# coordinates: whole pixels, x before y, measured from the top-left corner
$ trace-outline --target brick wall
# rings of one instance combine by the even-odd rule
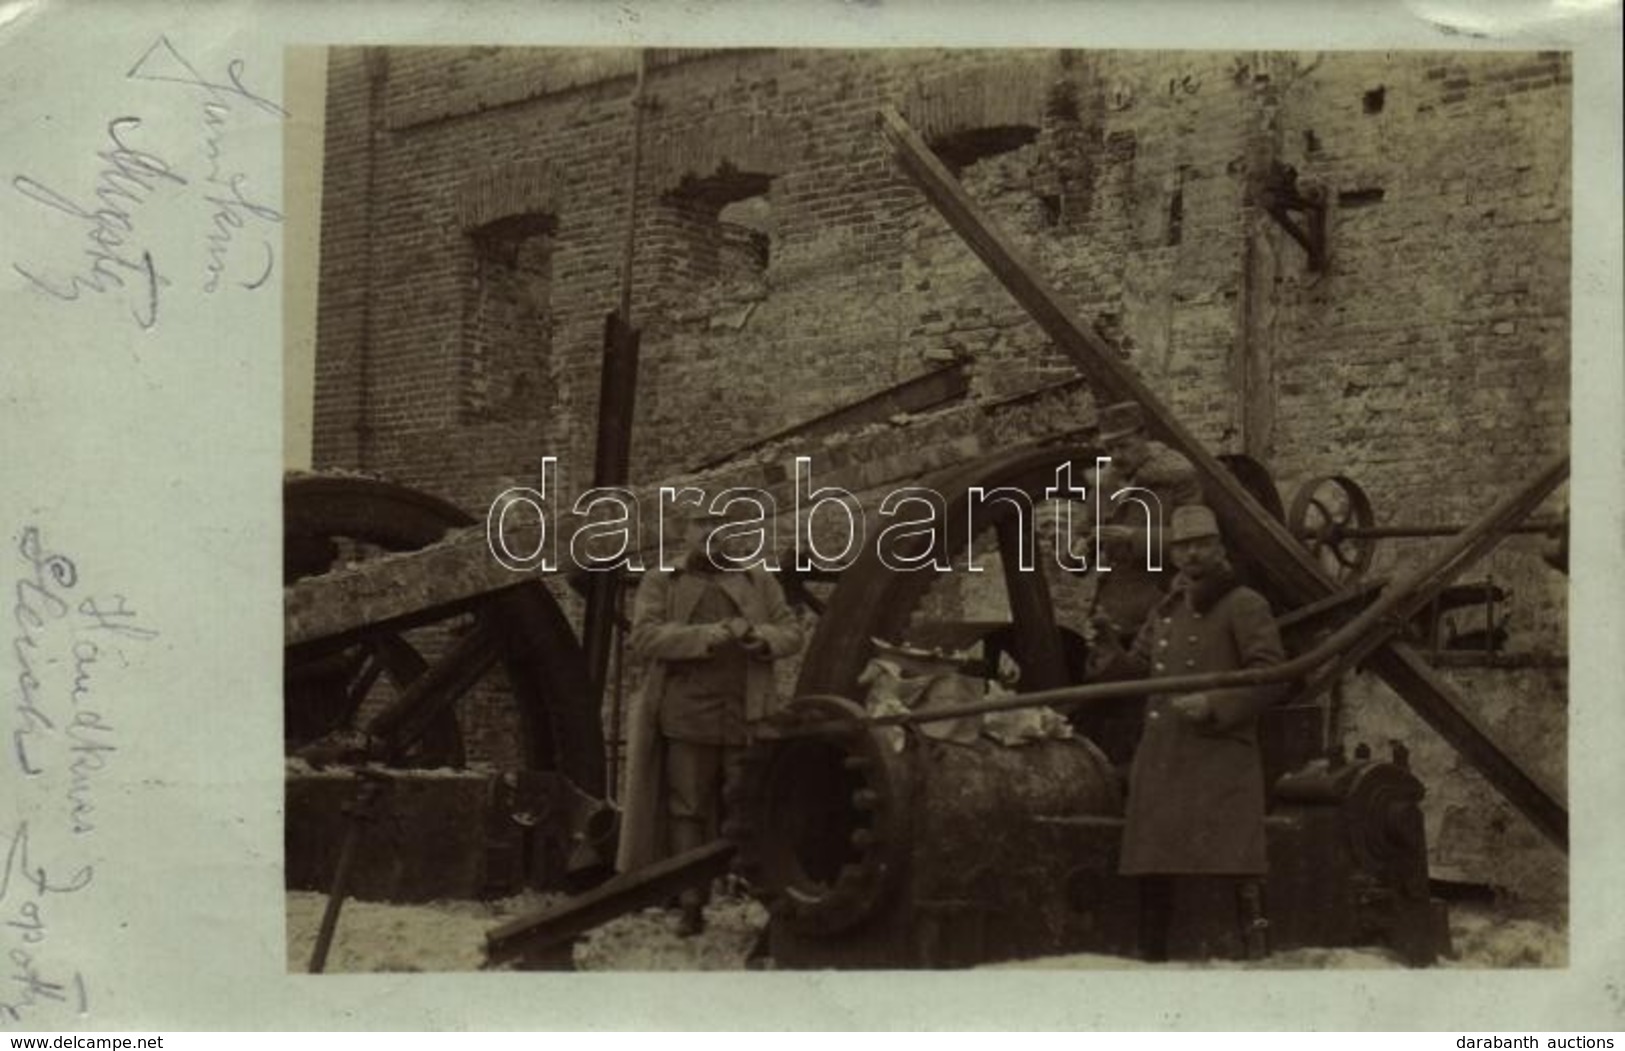
[[[896,104],[937,147],[1000,226],[1215,452],[1246,452],[1270,464],[1284,495],[1317,475],[1349,474],[1371,494],[1380,522],[1445,523],[1466,520],[1568,443],[1569,60],[1564,54],[1403,52],[1390,55],[923,50],[903,52],[652,52],[648,58],[633,303],[643,335],[632,480],[645,485],[956,358],[969,362],[972,403],[925,424],[827,441],[813,450],[821,481],[866,490],[938,460],[1090,422],[1087,391],[993,403],[1071,377],[1072,368],[891,164],[874,122],[877,107]],[[543,455],[558,456],[568,491],[590,479],[603,317],[617,302],[628,206],[634,55],[606,50],[403,49],[381,55],[335,50],[330,67],[316,414],[316,464],[375,469],[478,510],[502,487],[535,480]],[[1428,811],[1439,857],[1469,874],[1531,834],[1434,743],[1416,745],[1440,803]],[[1474,701],[1561,783],[1565,695],[1556,672],[1464,673]],[[1563,652],[1565,583],[1532,557],[1535,540],[1513,539],[1486,566],[1515,595],[1514,648]],[[1260,179],[1282,164],[1327,201],[1328,265],[1312,273],[1304,250],[1260,207]],[[1382,688],[1354,679],[1344,720],[1350,738],[1432,740]],[[493,276],[480,231],[528,215],[545,241],[545,262]],[[1559,894],[1563,868],[1535,846],[1517,889]],[[1390,573],[1430,547],[1428,541],[1384,543],[1373,571]],[[783,488],[786,449],[733,473]]]

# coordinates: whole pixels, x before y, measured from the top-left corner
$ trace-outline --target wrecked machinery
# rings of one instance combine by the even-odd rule
[[[592,602],[580,637],[544,584],[497,567],[469,517],[442,501],[368,478],[313,476],[290,479],[286,489],[287,728],[290,748],[306,758],[423,767],[457,766],[464,748],[456,707],[497,666],[507,671],[512,754],[502,775],[464,778],[461,804],[408,803],[412,778],[308,776],[289,780],[289,884],[331,889],[335,911],[346,892],[411,898],[400,856],[427,838],[471,894],[534,884],[577,892],[564,904],[489,932],[492,962],[568,967],[572,940],[598,924],[733,870],[769,905],[771,953],[779,967],[942,967],[1069,952],[1133,953],[1137,911],[1134,882],[1115,875],[1125,765],[1137,736],[1136,714],[1146,694],[1270,682],[1289,698],[1266,714],[1260,734],[1270,786],[1268,903],[1272,946],[1386,944],[1411,964],[1429,964],[1448,944],[1442,906],[1430,898],[1419,783],[1397,742],[1388,756],[1334,749],[1320,697],[1356,664],[1376,673],[1551,842],[1567,850],[1567,812],[1558,794],[1506,754],[1411,640],[1406,625],[1460,596],[1457,578],[1511,532],[1550,528],[1529,519],[1567,479],[1567,459],[1551,463],[1452,536],[1435,557],[1397,583],[1361,580],[1373,539],[1414,532],[1374,525],[1368,501],[1347,478],[1315,480],[1286,509],[1260,464],[1211,455],[1009,244],[899,115],[885,110],[879,122],[900,167],[1075,365],[1098,399],[1139,401],[1153,436],[1191,459],[1243,573],[1270,598],[1291,657],[1278,668],[1146,682],[1082,683],[1079,638],[1066,627],[1045,574],[1014,571],[1016,534],[1007,504],[969,504],[972,488],[1015,487],[1039,499],[1062,463],[1092,464],[1097,450],[1085,444],[1032,445],[953,465],[923,480],[949,501],[936,541],[958,553],[984,534],[1000,545],[1005,622],[948,621],[932,607],[930,574],[896,572],[867,551],[820,596],[793,586],[819,614],[791,701],[753,746],[721,840],[639,871],[607,877],[615,825],[600,712],[605,664],[617,627],[612,603]],[[991,679],[1002,652],[1020,669],[1014,694],[879,715],[861,704],[876,638],[978,653]],[[1079,732],[1008,745],[978,731],[976,720],[1049,707],[1067,710]],[[1236,935],[1231,902],[1191,900],[1185,956],[1228,954]],[[605,400],[622,431],[631,416],[624,401]],[[628,332],[612,323],[608,346],[627,346]]]

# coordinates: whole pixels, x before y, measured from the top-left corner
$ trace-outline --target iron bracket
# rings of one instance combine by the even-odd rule
[[[1308,269],[1314,273],[1323,273],[1326,268],[1326,204],[1324,191],[1319,187],[1300,189],[1297,183],[1298,173],[1292,166],[1274,160],[1257,187],[1256,199],[1266,213],[1308,253]]]

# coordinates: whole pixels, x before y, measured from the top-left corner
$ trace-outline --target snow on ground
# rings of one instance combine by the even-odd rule
[[[528,894],[493,902],[458,901],[408,906],[348,900],[343,906],[326,968],[328,972],[472,971],[481,968],[485,933],[499,924],[559,900],[555,895]],[[755,901],[721,897],[708,907],[706,932],[689,940],[675,935],[676,913],[654,908],[619,918],[590,933],[576,946],[575,961],[578,970],[744,970],[746,956],[767,916]],[[1451,927],[1457,958],[1440,963],[1445,968],[1563,967],[1567,965],[1566,918],[1552,909],[1541,915],[1459,903],[1451,907]],[[1187,968],[1285,969],[1365,969],[1402,967],[1395,957],[1381,949],[1296,949],[1256,963],[1231,962],[1148,964],[1112,956],[1081,954],[993,965],[1001,967],[1068,969]],[[326,902],[324,894],[292,891],[287,898],[288,967],[293,971],[306,971]]]

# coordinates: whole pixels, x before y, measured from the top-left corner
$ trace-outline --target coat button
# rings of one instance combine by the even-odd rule
[[[1192,643],[1199,643],[1199,637],[1193,634],[1188,637],[1188,641]]]
[[[1148,719],[1153,720],[1157,720],[1161,718],[1161,713],[1157,711],[1152,711],[1148,713]]]
[[[1171,617],[1162,617],[1162,623],[1166,625],[1171,623]]]
[[[1159,646],[1165,648],[1169,645],[1169,641],[1166,639],[1160,639],[1159,642]]]
[[[1185,662],[1185,666],[1189,668],[1194,668],[1196,665],[1196,661],[1193,659],[1187,659]]]
[[[1160,661],[1155,663],[1155,670],[1160,671],[1165,670],[1166,664]]]

